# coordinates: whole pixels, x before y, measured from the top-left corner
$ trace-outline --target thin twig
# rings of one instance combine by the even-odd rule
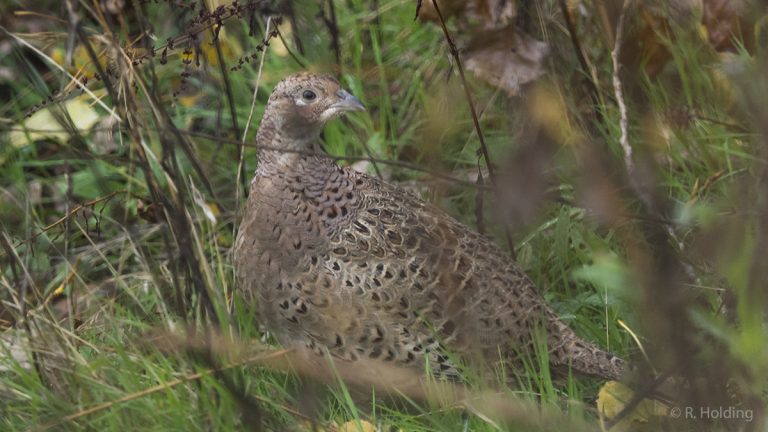
[[[478,188],[475,194],[475,213],[477,232],[481,234],[485,234],[484,213],[484,191]],[[478,160],[477,172],[478,177],[476,182],[478,186],[483,186],[485,182],[484,177],[480,168]]]
[[[638,388],[632,397],[624,406],[620,412],[615,416],[609,419],[603,420],[603,430],[609,431],[634,411],[642,401],[651,398],[663,401],[665,399],[660,397],[657,393],[658,388],[668,380],[672,376],[674,371],[669,371],[661,374],[648,383]],[[604,413],[598,413],[602,415]]]
[[[199,34],[213,27],[218,25],[231,18],[238,18],[247,12],[262,10],[265,2],[255,2],[242,4],[237,7],[233,8],[235,4],[233,2],[217,16],[209,14],[206,19],[200,21],[194,24],[193,28],[181,35],[169,39],[163,44],[154,47],[154,51],[160,51],[168,48],[177,47],[182,45]],[[218,18],[218,22],[217,20],[211,18]]]
[[[469,86],[466,80],[464,69],[461,62],[458,50],[449,33],[443,16],[436,0],[432,0],[433,5],[437,14],[451,54],[459,72],[465,94],[470,110],[473,122],[480,144],[480,151],[485,162],[488,173],[489,181],[493,190],[498,191],[496,184],[496,177],[482,131],[477,113],[472,98]],[[505,235],[512,258],[516,259],[515,247],[507,224],[504,224]],[[418,6],[417,8],[417,17],[418,15]]]
[[[459,55],[458,50],[450,35],[439,7],[436,0],[432,0],[433,5],[438,15],[443,32],[449,47],[450,52],[455,62],[458,69],[467,101],[470,109],[473,122],[480,144],[480,151],[485,161],[491,183],[494,185],[496,180],[495,175],[484,138],[468,84],[466,80],[464,70]]]
[[[394,160],[391,160],[362,156],[330,155],[322,151],[297,150],[275,147],[243,143],[212,135],[198,132],[184,131],[184,133],[188,135],[229,144],[240,145],[247,147],[257,147],[264,150],[275,151],[310,156],[325,156],[335,161],[342,160],[353,162],[360,161],[364,161],[394,166],[424,173],[437,178],[465,186],[488,191],[491,187],[477,185],[476,183],[436,172],[412,163]]]
[[[181,134],[213,141],[225,144],[243,146],[249,148],[255,148],[259,147],[271,151],[280,151],[288,153],[294,153],[311,156],[327,156],[334,160],[342,160],[352,162],[364,161],[369,162],[375,166],[378,164],[387,165],[423,173],[433,177],[463,186],[485,191],[490,191],[491,189],[488,185],[470,181],[437,172],[416,164],[397,160],[392,160],[377,158],[370,156],[359,156],[329,155],[324,152],[316,151],[294,150],[265,146],[259,146],[219,136],[204,133],[185,130],[179,130]],[[47,133],[53,133],[67,131],[63,129],[36,129],[8,128],[9,131],[23,131]],[[95,127],[91,129],[92,132],[103,131],[111,131],[111,128],[103,128]],[[565,204],[575,207],[575,204],[569,202]],[[146,128],[157,132],[158,128]]]
[[[275,29],[277,32],[279,38],[288,53],[294,61],[298,64],[301,69],[306,69],[306,65],[299,59],[290,47],[288,43],[280,31],[278,26],[276,26]]]
[[[586,82],[593,105],[596,118],[601,124],[603,121],[603,112],[599,109],[600,101],[600,93],[598,87],[592,78],[591,69],[584,54],[576,29],[575,24],[570,14],[565,0],[559,0],[558,2],[567,27],[570,38],[579,63]]]
[[[627,110],[623,95],[622,83],[619,76],[620,66],[621,66],[619,61],[627,12],[632,0],[624,0],[616,31],[614,45],[611,55],[613,66],[613,76],[612,78],[614,91],[620,113],[620,128],[621,134],[620,139],[620,143],[624,153],[624,161],[628,175],[630,179],[634,178],[634,165],[632,157],[632,148],[629,143],[628,134],[628,121]]]
[[[99,203],[108,201],[115,196],[119,194],[128,193],[126,190],[118,190],[120,191],[115,191],[105,196],[86,202],[75,207],[68,211],[67,214],[59,218],[59,219],[43,228],[39,232],[34,234],[28,238],[20,241],[13,246],[17,247],[23,244],[31,241],[48,231],[60,225],[84,209],[94,206]]]

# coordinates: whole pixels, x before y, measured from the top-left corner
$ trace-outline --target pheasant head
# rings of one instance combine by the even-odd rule
[[[313,149],[324,125],[330,120],[350,111],[365,111],[364,105],[358,99],[342,88],[337,80],[331,76],[308,73],[298,73],[289,76],[277,84],[268,101],[257,137],[257,141],[260,146],[273,147],[297,151]]]

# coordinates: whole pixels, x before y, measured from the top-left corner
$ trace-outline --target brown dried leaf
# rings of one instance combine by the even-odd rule
[[[496,87],[503,89],[510,97],[518,94],[521,86],[538,78],[543,72],[542,61],[549,52],[549,46],[515,29],[515,22],[517,11],[515,0],[475,0],[469,1],[447,0],[436,0],[444,21],[455,15],[460,30],[454,36],[458,45],[468,45],[465,55],[467,69],[471,71],[480,79]],[[432,0],[423,0],[417,14],[422,21],[441,22]]]
[[[535,80],[543,74],[543,61],[549,52],[548,45],[509,26],[499,30],[486,31],[477,33],[466,50],[465,61],[467,69],[471,71],[479,78],[494,86],[501,88],[510,96],[514,96],[519,93],[521,86]]]
[[[468,2],[461,0],[437,0],[438,7],[444,19],[446,19],[457,14],[463,10]],[[418,18],[423,21],[428,21],[439,22],[440,20],[432,0],[422,0],[421,5],[418,11]]]

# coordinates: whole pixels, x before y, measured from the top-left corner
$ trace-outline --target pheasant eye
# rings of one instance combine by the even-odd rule
[[[313,91],[309,90],[305,90],[302,95],[303,99],[308,100],[310,101],[315,99],[316,98],[316,94]]]

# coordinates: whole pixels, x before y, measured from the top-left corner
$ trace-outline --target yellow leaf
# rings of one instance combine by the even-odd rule
[[[74,279],[77,274],[77,269],[80,261],[80,257],[78,256],[67,275],[60,285],[49,295],[45,302],[46,303],[52,299],[63,294],[68,284]]]
[[[364,420],[357,421],[353,420],[352,421],[348,421],[342,424],[337,428],[338,432],[376,432],[376,427],[372,424]]]
[[[12,146],[19,148],[37,140],[44,139],[49,139],[60,142],[64,142],[68,139],[69,134],[52,113],[51,109],[59,109],[55,107],[50,107],[36,112],[21,124],[22,128],[27,130],[15,130],[10,133],[9,140]],[[68,113],[76,129],[82,132],[90,129],[98,120],[99,116],[95,109],[84,101],[85,96],[69,100],[61,105]]]
[[[600,389],[598,394],[597,405],[598,412],[602,419],[610,419],[622,412],[626,406],[634,398],[634,393],[631,389],[616,381],[608,381]],[[647,423],[651,417],[660,417],[667,416],[670,408],[660,402],[654,400],[644,399],[626,416],[612,428],[612,430],[621,431],[631,429],[633,425],[641,423]]]
[[[355,421],[357,420],[351,420],[339,425],[334,422],[331,423],[332,430],[339,432],[377,432],[376,426],[367,421],[363,420]],[[300,430],[311,430],[319,432],[328,432],[328,429],[309,422],[302,422]],[[398,432],[404,432],[400,428]]]
[[[208,207],[214,216],[219,216],[221,213],[221,211],[217,204],[214,202],[210,202],[206,204],[208,205]]]

